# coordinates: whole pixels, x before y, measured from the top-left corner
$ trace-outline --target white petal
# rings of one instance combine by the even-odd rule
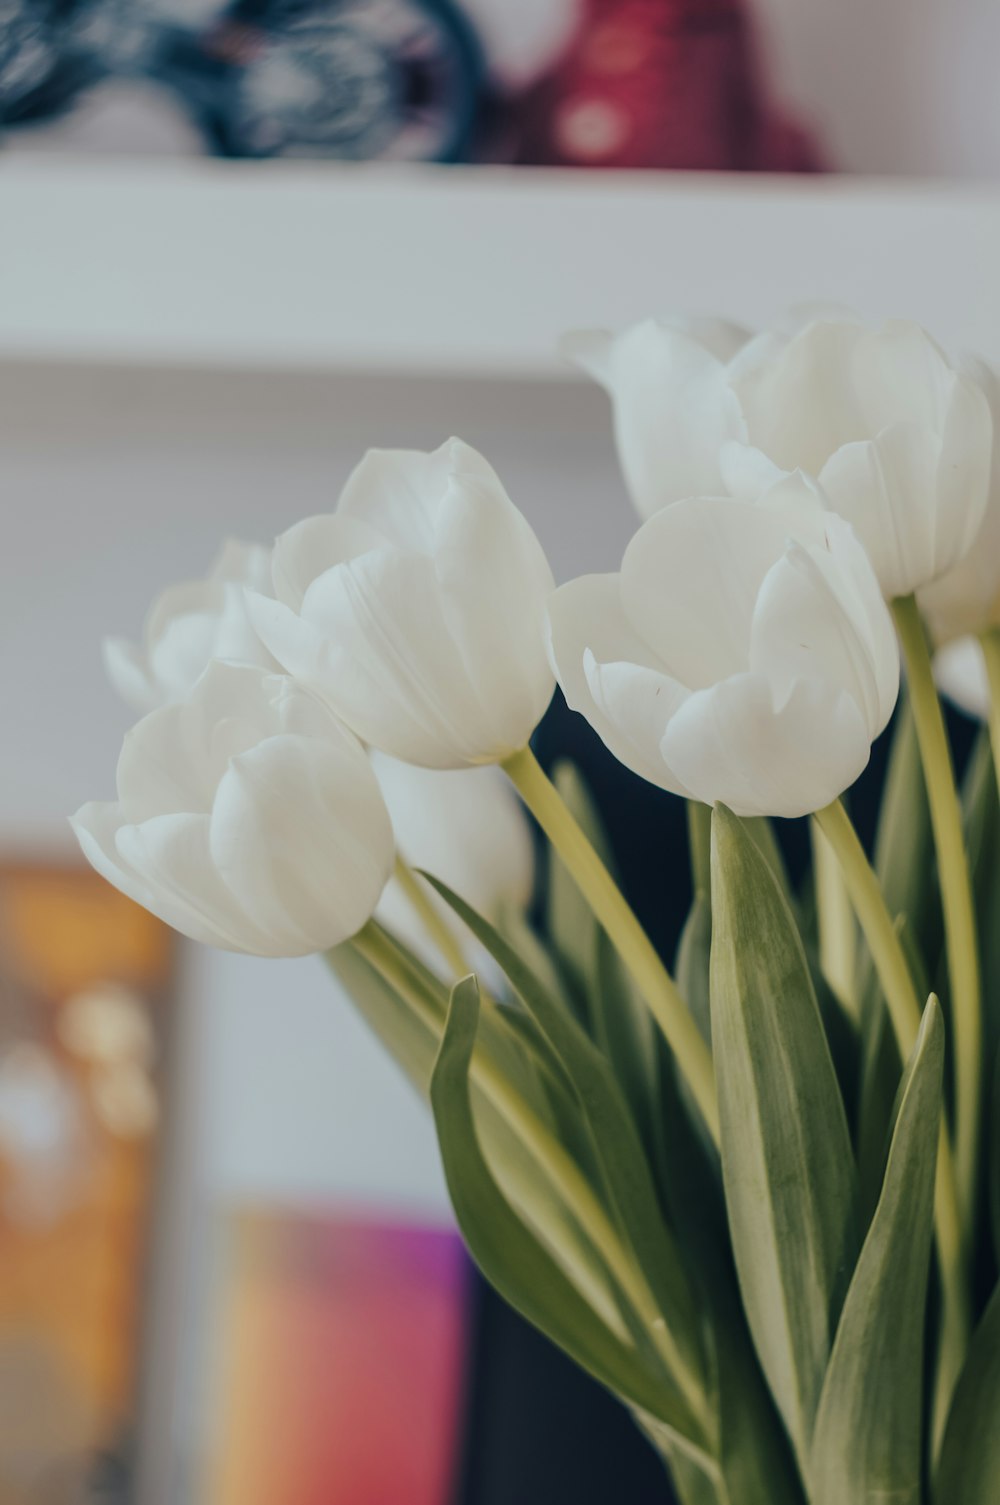
[[[797,681],[785,703],[775,705],[768,681],[761,676],[745,673],[691,696],[669,723],[660,748],[665,762],[697,799],[710,804],[722,801],[739,815],[801,816],[826,806],[852,784],[868,762],[870,746],[865,720],[855,701],[843,691],[814,681]]]
[[[863,550],[843,520],[831,516],[827,522],[836,544],[830,551],[793,544],[765,578],[758,598],[751,635],[750,663],[752,671],[769,679],[776,702],[786,699],[800,679],[821,680],[850,694],[863,711],[871,741],[885,728],[898,694],[899,666],[897,643],[890,618]]]
[[[971,545],[957,564],[921,592],[920,605],[934,640],[939,644],[1000,625],[1000,375],[980,360],[971,366],[973,379],[987,402],[994,430],[988,499],[983,520]],[[945,455],[953,449],[962,408],[950,415],[943,447],[942,474],[946,468]]]
[[[573,331],[565,334],[558,340],[558,351],[561,356],[579,367],[604,387],[610,389],[611,377],[611,358],[615,337],[608,330],[589,329]]]
[[[389,817],[368,760],[354,739],[342,738],[333,725],[330,741],[286,735],[271,738],[233,759],[220,782],[212,812],[209,844],[212,863],[258,931],[268,939],[268,955],[299,955],[326,949],[352,936],[370,917],[392,868],[394,845]]]
[[[696,315],[692,316],[675,316],[661,322],[677,332],[694,340],[719,361],[728,362],[742,350],[751,339],[751,332],[746,327],[725,319],[707,316]]]
[[[494,766],[443,771],[422,768],[373,752],[371,761],[391,818],[398,850],[410,865],[433,873],[489,918],[495,918],[502,904],[524,908],[530,900],[534,877],[534,855],[530,830],[521,804],[505,776]]]
[[[486,461],[467,445],[453,439],[431,455],[399,451],[370,451],[347,483],[336,519],[308,521],[277,542],[274,580],[283,605],[299,612],[302,627],[278,606],[257,597],[250,601],[251,620],[270,650],[288,670],[306,681],[369,743],[405,760],[440,769],[499,760],[526,744],[555,688],[545,652],[544,611],[554,582],[541,545]]]
[[[209,579],[230,582],[246,586],[265,594],[270,592],[272,583],[271,564],[272,549],[262,545],[230,537],[226,539],[210,571]]]
[[[628,662],[598,662],[589,649],[584,657],[584,669],[595,707],[607,724],[614,728],[614,741],[606,741],[622,762],[643,778],[672,793],[686,796],[689,791],[658,753],[671,716],[686,702],[690,692],[665,673]]]
[[[106,637],[102,644],[102,654],[106,673],[114,688],[125,702],[140,714],[144,714],[161,703],[157,688],[151,682],[143,656],[137,647],[121,637]]]
[[[275,543],[272,559],[274,596],[292,610],[299,611],[306,593],[312,583],[327,570],[369,550],[384,547],[384,538],[361,520],[330,513],[306,518],[282,534]],[[254,594],[268,597],[271,591],[258,591]]]
[[[209,820],[206,815],[164,814],[138,824],[124,824],[116,834],[116,851],[124,871],[135,871],[148,886],[147,896],[140,901],[155,915],[196,941],[226,949],[260,955],[271,955],[268,938],[251,923],[221,880],[211,860],[209,848]]]
[[[490,490],[505,494],[495,471],[477,450],[453,437],[434,451],[370,450],[351,474],[342,493],[337,510],[338,517],[358,519],[404,551],[433,552],[437,545],[441,514],[449,509],[451,488],[468,480],[481,482]]]
[[[833,454],[819,476],[832,508],[851,523],[867,551],[886,600],[908,594],[934,575],[936,504],[933,478],[938,465],[939,443],[932,434],[908,425],[884,431],[876,440],[852,442]]]
[[[720,472],[725,492],[734,497],[756,503],[761,495],[789,473],[783,470],[760,450],[751,445],[732,440],[722,445],[719,456]]]
[[[852,374],[855,349],[867,332],[848,320],[821,321],[808,325],[777,350],[734,378],[735,390],[742,406],[749,441],[784,470],[802,469],[817,476],[830,455],[842,445],[869,434],[862,407],[855,391]]]
[[[853,354],[852,376],[864,417],[864,426],[857,436],[874,435],[891,426],[909,423],[938,434],[942,431],[944,415],[957,379],[955,371],[940,348],[925,330],[911,321],[890,320],[876,330],[866,330],[858,340]]]
[[[746,438],[738,402],[729,386],[727,366],[696,339],[649,320],[620,335],[613,345],[609,389],[613,395],[615,428],[619,457],[632,498],[641,515],[649,517],[664,505],[685,497],[720,493],[719,451],[725,440]]]
[[[944,694],[969,715],[985,721],[989,715],[991,698],[981,644],[976,637],[968,636],[951,641],[935,655],[934,670],[937,683]]]
[[[632,628],[622,610],[619,575],[596,575],[579,578],[557,589],[549,603],[550,651],[557,678],[570,708],[582,713],[616,758],[642,777],[680,794],[683,789],[664,766],[658,752],[664,726],[687,692],[666,674],[653,653]]]
[[[748,667],[751,624],[759,588],[770,567],[782,555],[789,528],[782,512],[751,507],[735,499],[707,498],[679,502],[663,510],[639,529],[626,550],[621,571],[621,603],[627,619],[663,671],[691,689],[700,689]]]
[[[936,479],[938,496],[935,560],[936,578],[957,565],[975,544],[983,541],[982,531],[991,505],[991,482],[994,445],[994,418],[987,398],[980,386],[965,375],[955,380],[946,413]],[[990,539],[996,551],[993,555],[995,578],[1000,587],[1000,530],[995,523]],[[993,498],[992,507],[997,511],[997,501]]]
[[[85,804],[71,817],[69,823],[87,860],[96,871],[127,896],[145,908],[149,908],[154,894],[147,881],[136,872],[124,864],[117,850],[117,836],[126,819],[119,803],[93,801]]]
[[[70,821],[84,854],[93,867],[119,890],[176,930],[199,942],[235,950],[254,950],[253,945],[243,946],[237,936],[237,927],[224,918],[221,926],[187,895],[176,891],[172,877],[164,883],[162,872],[147,863],[142,836],[124,821],[119,804],[93,802],[82,807]],[[172,834],[176,838],[178,822],[184,828],[180,841],[193,842],[197,854],[194,869],[202,871],[197,888],[215,884],[206,859],[204,840],[208,822],[194,817],[163,817],[160,824],[170,825]],[[154,832],[154,850],[158,843]]]

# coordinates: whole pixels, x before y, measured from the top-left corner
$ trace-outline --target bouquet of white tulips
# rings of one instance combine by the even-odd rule
[[[332,513],[299,522],[268,551],[230,545],[209,580],[174,587],[152,608],[141,647],[107,643],[109,672],[143,717],[124,740],[115,802],[83,807],[73,821],[86,856],[111,882],[196,941],[271,956],[322,953],[387,1047],[431,1103],[454,1209],[473,1256],[500,1293],[631,1408],[687,1505],[990,1505],[1000,1500],[1000,648],[1000,460],[991,459],[1000,386],[984,366],[954,365],[919,327],[898,322],[873,330],[838,310],[796,312],[755,337],[724,323],[646,322],[619,335],[577,334],[567,349],[609,389],[622,470],[643,521],[617,571],[556,586],[538,540],[483,457],[455,439],[433,453],[369,452]],[[571,766],[550,782],[528,746],[557,684],[621,763],[688,804],[694,899],[672,969],[654,949],[616,883],[592,801]],[[891,720],[891,745],[875,848],[869,857],[843,801]],[[958,779],[937,686],[992,726]],[[514,789],[549,844],[547,934],[528,923],[531,843]],[[801,886],[789,882],[773,818],[811,817],[813,866]]]

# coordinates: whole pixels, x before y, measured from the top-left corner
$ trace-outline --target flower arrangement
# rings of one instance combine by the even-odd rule
[[[294,525],[270,551],[230,545],[208,580],[174,587],[153,606],[141,646],[106,644],[113,681],[144,715],[124,740],[115,802],[83,806],[72,822],[87,858],[114,884],[194,940],[273,957],[322,952],[378,1035],[431,1103],[454,1209],[472,1254],[496,1289],[630,1407],[689,1505],[996,1505],[1000,1475],[1000,887],[1000,461],[992,452],[1000,383],[984,366],[956,366],[912,323],[871,328],[837,309],[797,310],[755,336],[720,322],[645,322],[619,335],[573,335],[566,349],[609,390],[621,465],[642,521],[617,571],[556,586],[539,542],[484,458],[455,439],[433,453],[369,452],[332,512]],[[596,812],[571,767],[549,781],[528,746],[557,684],[618,760],[687,803],[695,896],[672,972],[656,952],[614,880]],[[892,719],[891,746],[874,855],[870,860],[842,800]],[[544,940],[527,922],[531,843],[513,789],[548,841],[555,927]],[[934,670],[946,692],[990,723],[958,784]],[[791,885],[772,820],[811,817],[813,865],[801,887]]]

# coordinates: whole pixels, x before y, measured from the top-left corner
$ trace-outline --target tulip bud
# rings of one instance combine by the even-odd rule
[[[554,581],[539,542],[486,461],[467,445],[453,439],[433,453],[371,450],[350,477],[335,514],[305,520],[277,539],[273,559],[275,600],[248,593],[249,612],[262,641],[289,673],[323,698],[365,742],[400,759],[434,769],[498,761],[525,745],[550,700],[554,685],[545,650],[545,606]]]
[[[551,656],[569,705],[583,714],[621,762],[660,787],[709,804],[722,801],[738,814],[796,816],[824,807],[853,782],[868,761],[871,742],[886,725],[898,694],[899,658],[892,623],[864,551],[847,523],[824,511],[815,486],[797,474],[778,483],[753,506],[731,499],[695,499],[666,507],[640,529],[626,551],[620,574],[584,577],[557,590],[550,604]]]
[[[88,859],[116,887],[187,936],[225,949],[271,956],[302,955],[326,949],[354,935],[371,916],[393,865],[394,845],[389,816],[365,752],[354,736],[324,707],[285,678],[254,667],[212,663],[186,699],[150,713],[127,734],[117,769],[118,802],[86,804],[70,822]]]
[[[909,595],[953,568],[969,549],[985,510],[993,427],[988,403],[975,380],[955,368],[928,335],[914,323],[892,322],[872,331],[850,316],[805,311],[783,320],[745,344],[725,326],[639,325],[598,347],[592,336],[576,350],[581,362],[597,373],[612,395],[621,464],[637,507],[647,517],[666,504],[693,495],[758,492],[767,479],[800,469],[819,480],[828,506],[851,523],[868,552],[886,599]]]
[[[118,637],[106,638],[103,645],[106,670],[117,692],[140,714],[187,696],[211,659],[252,664],[275,671],[280,668],[261,643],[248,618],[245,601],[245,587],[262,592],[270,591],[270,551],[262,546],[229,539],[205,580],[183,582],[167,588],[154,602],[144,625],[141,647]]]
[[[530,901],[534,877],[533,845],[523,806],[506,778],[493,766],[444,771],[423,769],[374,752],[372,763],[392,820],[398,852],[410,866],[433,874],[462,896],[476,911],[495,923],[508,906],[524,909]],[[431,967],[439,965],[439,958],[396,879],[389,880],[375,917],[416,951]],[[427,897],[450,927],[459,923],[453,913],[428,886]],[[466,954],[473,955],[472,934],[465,931],[463,938]]]

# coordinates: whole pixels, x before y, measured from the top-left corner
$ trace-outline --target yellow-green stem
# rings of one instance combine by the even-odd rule
[[[453,980],[458,980],[471,970],[467,963],[457,938],[437,907],[431,893],[420,876],[411,869],[402,857],[397,854],[395,865],[395,876],[414,912],[453,976]]]
[[[982,1027],[978,947],[973,896],[951,751],[933,676],[925,629],[913,596],[897,599],[892,606],[906,664],[911,703],[927,791],[937,858],[948,957],[955,1080],[955,1145],[959,1203],[965,1237],[971,1238],[975,1209],[982,1066]]]
[[[689,1010],[667,969],[595,850],[528,747],[506,759],[503,766],[620,955],[674,1053],[716,1145],[719,1141],[718,1109],[711,1055]]]
[[[560,1141],[515,1088],[481,1045],[477,1045],[471,1064],[471,1077],[534,1159],[552,1186],[559,1192],[640,1317],[652,1342],[660,1350],[675,1380],[699,1416],[708,1421],[703,1388],[675,1344],[646,1281],[584,1174]],[[352,940],[353,947],[406,1002],[438,1041],[442,1037],[445,1021],[431,998],[415,988],[404,966],[374,925],[366,925]]]
[[[856,923],[847,887],[836,855],[818,823],[812,823],[812,847],[818,928],[820,969],[845,1012],[857,1023],[859,1019],[859,1007],[855,984],[856,942]]]
[[[711,885],[711,842],[712,808],[695,800],[687,800],[686,806],[692,886],[696,894],[709,896]]]
[[[983,633],[980,638],[984,658],[989,691],[988,723],[998,786],[1000,791],[1000,628],[994,627]]]
[[[883,989],[890,1019],[903,1062],[909,1058],[916,1042],[922,1011],[908,963],[877,878],[841,800],[817,812],[814,819],[838,859],[845,884]],[[934,1405],[933,1429],[936,1443],[940,1440],[940,1432],[968,1344],[970,1319],[960,1207],[950,1137],[942,1114],[935,1181],[935,1232],[942,1287],[942,1327]]]

